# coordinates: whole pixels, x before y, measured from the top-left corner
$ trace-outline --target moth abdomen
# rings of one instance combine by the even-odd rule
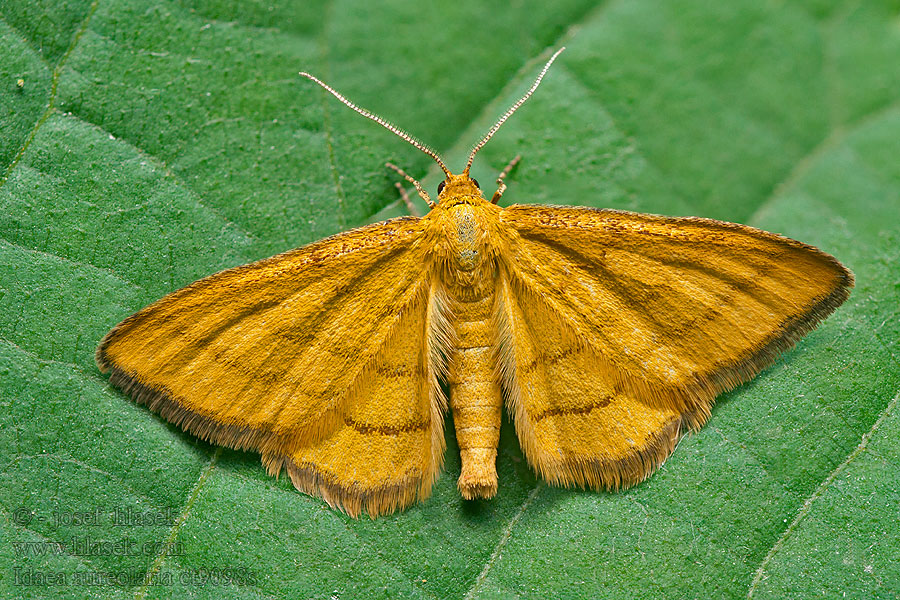
[[[455,326],[457,343],[451,355],[449,376],[450,402],[461,456],[462,466],[458,487],[465,499],[494,497],[497,490],[496,460],[501,420],[502,400],[500,385],[496,378],[493,319],[495,295],[492,293],[472,301],[457,301],[455,308]]]

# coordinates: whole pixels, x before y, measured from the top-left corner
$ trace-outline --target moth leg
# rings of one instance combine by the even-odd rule
[[[404,203],[410,215],[417,217],[421,217],[422,215],[418,208],[413,204],[404,186],[399,182],[395,182],[394,185],[398,191],[400,195],[401,199]]]
[[[498,189],[494,194],[491,200],[491,204],[497,204],[502,195],[506,191],[507,186],[504,180],[520,161],[521,159],[521,155],[516,155],[506,166],[501,172],[498,177],[497,180]]]
[[[397,173],[410,183],[414,185],[420,197],[432,208],[436,205],[431,199],[419,182],[393,163],[388,162],[384,165]],[[421,216],[414,213],[417,212],[413,207],[404,189],[398,187],[401,191],[402,196],[407,205],[408,209],[416,216]]]

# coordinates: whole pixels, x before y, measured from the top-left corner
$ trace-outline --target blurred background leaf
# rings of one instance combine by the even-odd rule
[[[0,0],[0,552],[0,596],[30,598],[445,598],[892,597],[900,595],[898,358],[900,275],[900,6],[895,0],[759,2],[630,2],[404,3],[187,0]],[[838,312],[754,381],[722,397],[705,429],[683,440],[673,457],[646,483],[616,494],[554,489],[539,483],[525,464],[509,422],[502,429],[499,496],[491,502],[463,502],[454,488],[460,461],[450,428],[446,472],[428,502],[395,516],[354,521],[264,473],[257,455],[217,449],[177,430],[110,387],[93,363],[93,349],[109,327],[146,304],[202,276],[403,211],[383,162],[396,161],[432,189],[439,179],[430,160],[296,76],[306,69],[435,147],[458,170],[469,147],[525,88],[553,48],[569,46],[537,94],[480,154],[473,173],[485,183],[516,153],[524,154],[503,201],[590,205],[740,221],[809,242],[840,258],[858,275],[857,289]]]

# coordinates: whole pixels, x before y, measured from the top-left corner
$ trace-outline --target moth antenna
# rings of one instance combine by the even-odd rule
[[[411,135],[387,121],[365,109],[358,106],[331,87],[314,76],[306,72],[300,72],[299,75],[309,79],[323,88],[344,104],[359,114],[375,122],[389,130],[435,160],[448,177],[452,175],[441,159],[434,151]]]
[[[546,63],[530,88],[524,95],[507,110],[487,133],[473,148],[470,154],[463,174],[468,175],[471,166],[476,154],[491,138],[507,119],[523,104],[527,101],[537,88],[552,64],[561,52],[565,50],[565,47],[561,47],[554,53]]]

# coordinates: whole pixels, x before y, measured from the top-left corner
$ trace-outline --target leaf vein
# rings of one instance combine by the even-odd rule
[[[754,211],[745,221],[749,224],[756,222],[764,209],[777,200],[788,190],[796,185],[813,167],[818,160],[824,156],[827,152],[840,146],[850,135],[894,111],[900,110],[900,101],[885,105],[878,109],[864,115],[849,125],[839,126],[831,131],[816,145],[796,162],[795,166],[782,181],[774,185],[771,193]]]
[[[478,591],[485,581],[490,570],[500,556],[502,551],[505,547],[511,537],[513,530],[529,507],[533,503],[543,486],[540,482],[538,482],[504,529],[500,538],[484,567],[464,597],[467,600],[471,598],[475,598]]]
[[[116,273],[108,268],[102,267],[43,250],[36,249],[19,244],[0,237],[0,250],[2,250],[4,245],[29,253],[37,254],[53,260],[57,260],[63,262],[82,268],[99,271],[105,275],[113,278],[118,281],[131,287],[136,291],[143,290],[142,286]]]
[[[100,0],[94,0],[90,6],[87,14],[76,31],[66,51],[54,69],[52,75],[50,96],[45,110],[34,126],[23,144],[17,152],[0,181],[0,190],[4,186],[12,172],[18,164],[24,154],[35,138],[38,131],[54,111],[57,95],[59,80],[63,69],[69,57],[86,31],[89,23],[96,11]]]
[[[32,55],[36,58],[49,70],[52,68],[48,60],[40,53],[35,51],[28,37],[22,33],[20,29],[13,25],[4,15],[0,14],[0,22],[11,31],[16,34],[22,43],[32,49]]]
[[[57,453],[47,453],[37,454],[20,452],[15,457],[13,462],[23,459],[54,459],[60,462],[72,464],[83,468],[94,473],[102,475],[118,482],[125,488],[129,490],[137,497],[145,500],[151,504],[154,508],[161,508],[155,499],[136,489],[126,480],[119,475],[105,469],[90,464],[77,458]]]
[[[900,392],[898,392],[881,413],[869,431],[863,435],[861,441],[856,447],[823,481],[816,489],[811,496],[807,498],[794,518],[766,555],[756,571],[747,593],[748,600],[753,597],[764,577],[766,569],[790,536],[800,523],[809,513],[814,502],[822,497],[831,484],[866,448],[869,442],[884,421],[894,410],[900,400]]]
[[[200,492],[209,478],[217,463],[222,452],[222,447],[218,446],[208,465],[204,468],[189,495],[179,515],[173,524],[160,551],[156,556],[145,574],[143,582],[135,594],[135,600],[141,600],[146,597],[151,585],[176,541],[181,528],[189,516],[192,508],[199,496]]]

